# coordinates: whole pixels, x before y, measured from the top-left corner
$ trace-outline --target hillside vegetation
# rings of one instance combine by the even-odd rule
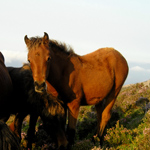
[[[102,149],[111,150],[150,150],[150,141],[149,143],[150,135],[150,101],[149,103],[150,97],[150,87],[144,83],[140,83],[132,85],[123,87],[118,97],[112,110],[112,116],[105,130],[104,145]],[[94,106],[82,106],[80,109],[80,113],[78,118],[76,138],[75,139],[75,143],[72,149],[75,150],[102,150],[99,146],[99,139],[95,139],[98,141],[94,143],[91,140],[93,136],[96,132],[97,123],[96,114]],[[33,149],[43,149],[41,150],[50,149],[55,149],[55,143],[52,143],[52,139],[46,134],[42,128],[42,123],[39,118],[36,129],[37,129],[36,133],[35,144],[33,144]],[[22,137],[22,147],[26,147],[25,136],[26,138],[26,132],[28,128],[28,120],[23,122]]]

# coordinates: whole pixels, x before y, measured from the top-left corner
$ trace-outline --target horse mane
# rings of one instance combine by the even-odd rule
[[[72,47],[68,45],[66,45],[66,43],[59,42],[55,40],[51,40],[50,38],[49,43],[49,48],[54,47],[56,48],[52,49],[56,52],[55,53],[59,52],[57,51],[62,52],[68,55],[72,54],[76,54],[75,53]],[[37,36],[38,37],[32,37],[31,36],[30,41],[28,45],[28,48],[29,50],[33,48],[33,47],[37,47],[36,48],[40,46],[42,43],[42,38]],[[57,48],[57,50],[54,49]]]
[[[66,45],[66,43],[62,43],[55,40],[50,40],[49,45],[49,47],[57,47],[58,49],[56,50],[60,50],[59,51],[64,53],[68,55],[72,54],[76,54],[75,53],[71,46],[70,45]],[[55,52],[58,52],[55,50],[54,48]]]
[[[21,72],[24,78],[23,77],[23,81],[25,96],[26,94],[28,98],[27,100],[33,108],[38,111],[42,111],[40,112],[45,115],[50,117],[51,116],[55,116],[55,115],[59,117],[59,116],[63,116],[64,114],[63,102],[57,97],[54,97],[53,95],[46,92],[43,94],[42,95],[36,92],[35,93],[34,87],[34,83],[30,66],[30,64],[24,64],[22,68]],[[41,107],[42,106],[44,107]]]

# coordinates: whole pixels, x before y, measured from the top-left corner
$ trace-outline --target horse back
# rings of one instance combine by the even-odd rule
[[[86,72],[86,74],[90,74],[88,76],[95,78],[97,76],[99,77],[99,81],[101,78],[101,80],[105,79],[105,75],[107,79],[108,78],[109,78],[114,81],[116,74],[122,74],[123,78],[127,78],[126,77],[128,73],[128,65],[124,57],[116,50],[112,48],[101,48],[94,52],[80,57],[80,58],[82,65],[81,70],[83,70],[83,73]]]

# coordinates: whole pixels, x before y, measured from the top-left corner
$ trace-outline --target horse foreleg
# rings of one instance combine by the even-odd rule
[[[65,108],[65,115],[61,118],[57,119],[59,127],[58,125],[58,128],[56,134],[58,145],[58,149],[60,146],[60,150],[62,146],[62,149],[66,148],[68,144],[68,141],[65,133],[65,129],[67,114],[67,109],[65,106],[64,110]]]
[[[28,140],[27,148],[32,149],[32,144],[35,133],[35,127],[38,117],[38,115],[34,114],[30,114],[30,119],[29,128],[27,134],[27,142]]]
[[[60,125],[57,129],[56,134],[57,139],[58,149],[61,147],[64,148],[66,148],[68,144],[68,140],[67,139],[64,131],[61,127]],[[59,123],[60,123],[60,122],[59,121]]]
[[[75,131],[77,119],[78,118],[79,108],[80,105],[79,105],[78,101],[75,100],[67,104],[68,108],[68,126],[67,131],[68,137],[69,145],[73,145],[74,143]]]

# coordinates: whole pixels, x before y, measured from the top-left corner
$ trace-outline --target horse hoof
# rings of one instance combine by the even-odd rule
[[[70,144],[69,143],[66,150],[71,150],[72,149],[72,145]]]
[[[60,146],[58,150],[66,150],[68,149],[63,146]]]

